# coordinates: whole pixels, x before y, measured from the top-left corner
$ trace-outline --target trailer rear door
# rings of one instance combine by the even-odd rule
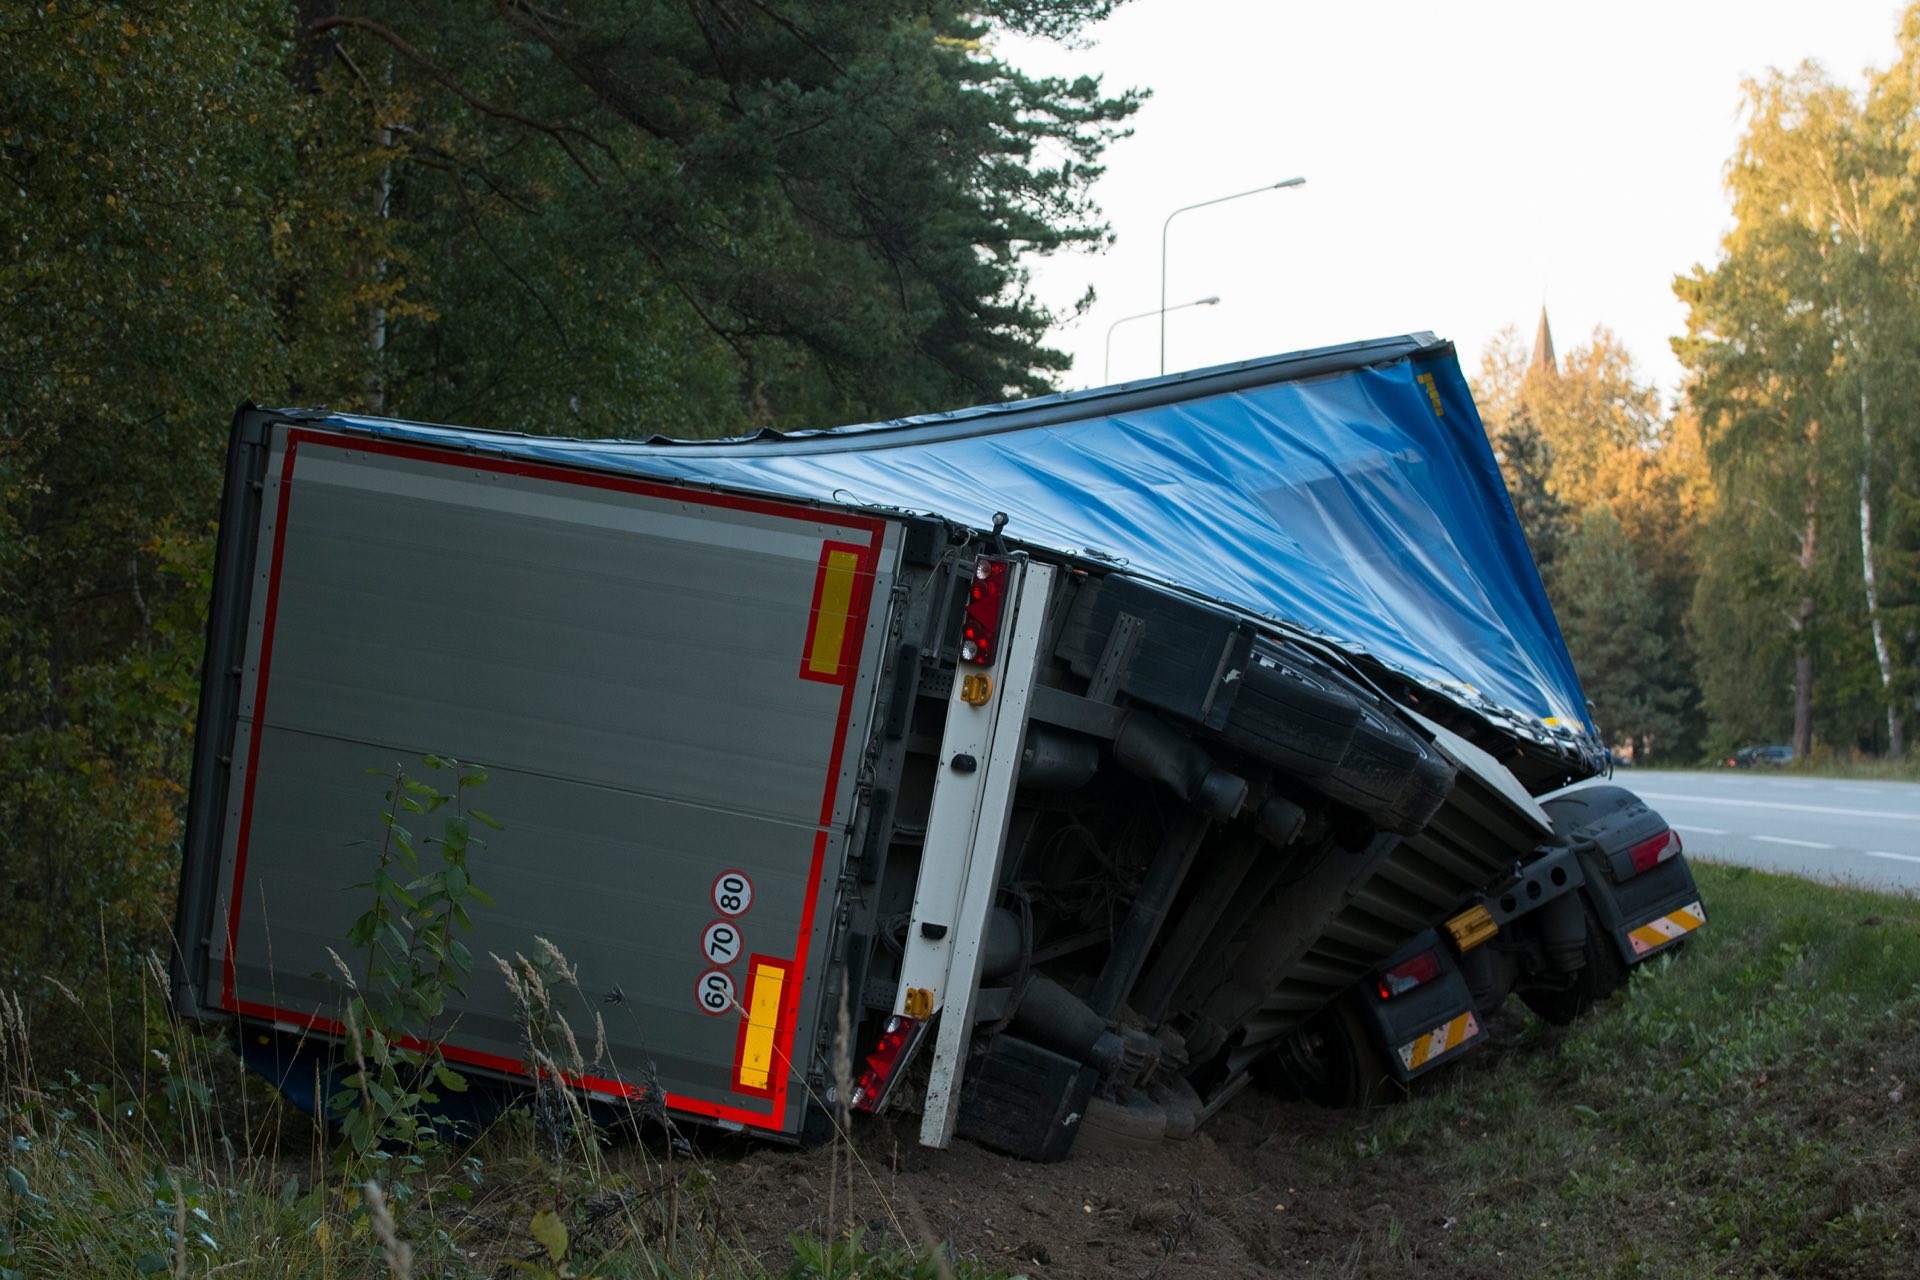
[[[228,538],[222,553],[251,558],[252,581],[215,605],[248,615],[224,769],[198,785],[187,857],[218,861],[206,884],[205,936],[183,940],[199,1006],[337,1035],[343,987],[327,949],[344,952],[379,847],[382,773],[432,752],[485,766],[492,777],[471,799],[505,824],[470,860],[473,880],[497,905],[475,911],[475,973],[453,1011],[449,1059],[524,1074],[522,1030],[495,961],[556,946],[579,976],[555,994],[586,1058],[593,1058],[598,1016],[608,1052],[579,1073],[591,1090],[632,1097],[656,1080],[669,1109],[776,1133],[798,1129],[815,1048],[836,887],[855,825],[859,766],[871,726],[900,529],[868,515],[705,492],[586,471],[478,457],[279,421],[268,432],[257,538]],[[416,837],[437,831],[438,819],[416,819]]]

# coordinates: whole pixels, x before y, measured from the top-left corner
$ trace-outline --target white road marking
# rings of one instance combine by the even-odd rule
[[[1850,808],[1735,799],[1691,794],[1639,791],[1641,799],[1689,802],[1727,806],[1869,818],[1881,818],[1920,822],[1920,812],[1903,812],[1864,810]]]
[[[1779,837],[1760,835],[1755,835],[1748,838],[1760,842],[1806,848],[1829,850],[1837,847],[1831,844]]]
[[[1675,830],[1688,833],[1721,836],[1729,834],[1727,830],[1723,829],[1687,825],[1675,823],[1670,825]]]
[[[1920,863],[1920,856],[1881,851],[1865,851],[1865,856],[1914,863]]]

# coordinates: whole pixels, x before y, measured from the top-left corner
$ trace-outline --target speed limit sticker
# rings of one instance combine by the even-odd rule
[[[712,1015],[725,1014],[735,1006],[735,988],[733,978],[724,971],[716,969],[707,972],[700,977],[697,986],[697,999],[702,1011]]]
[[[738,916],[744,914],[751,906],[753,889],[750,879],[743,873],[736,870],[723,871],[715,880],[712,889],[712,899],[716,909],[726,916]]]
[[[722,920],[714,922],[707,927],[702,936],[702,952],[711,963],[718,966],[729,965],[738,958],[743,949],[740,931],[736,925],[728,921]]]

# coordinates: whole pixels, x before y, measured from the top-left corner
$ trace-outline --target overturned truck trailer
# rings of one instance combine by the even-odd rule
[[[293,1045],[342,1035],[343,980],[330,958],[361,911],[380,799],[367,773],[433,751],[488,767],[486,806],[505,826],[470,863],[495,905],[475,912],[471,952],[507,956],[549,939],[578,970],[576,1020],[605,1022],[606,1055],[561,1067],[578,1087],[611,1100],[652,1094],[673,1115],[795,1140],[822,1131],[831,1109],[914,1108],[930,1146],[959,1134],[1030,1159],[1060,1158],[1081,1135],[1181,1136],[1262,1073],[1331,1103],[1361,1099],[1474,1050],[1487,1013],[1512,993],[1549,1018],[1567,1019],[1705,920],[1677,834],[1626,790],[1593,784],[1606,759],[1450,345],[1420,334],[1249,362],[1137,384],[848,429],[710,442],[569,440],[247,406],[233,428],[183,871],[175,1000],[185,1013],[233,1022],[251,1059],[271,1072]],[[506,1079],[528,1071],[513,1003],[482,965],[444,1021],[447,1059]]]

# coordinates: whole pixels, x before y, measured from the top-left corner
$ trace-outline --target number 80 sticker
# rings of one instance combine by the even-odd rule
[[[721,872],[714,882],[712,890],[712,899],[716,909],[726,916],[739,916],[748,911],[752,903],[753,889],[750,879],[742,872],[735,870]]]

